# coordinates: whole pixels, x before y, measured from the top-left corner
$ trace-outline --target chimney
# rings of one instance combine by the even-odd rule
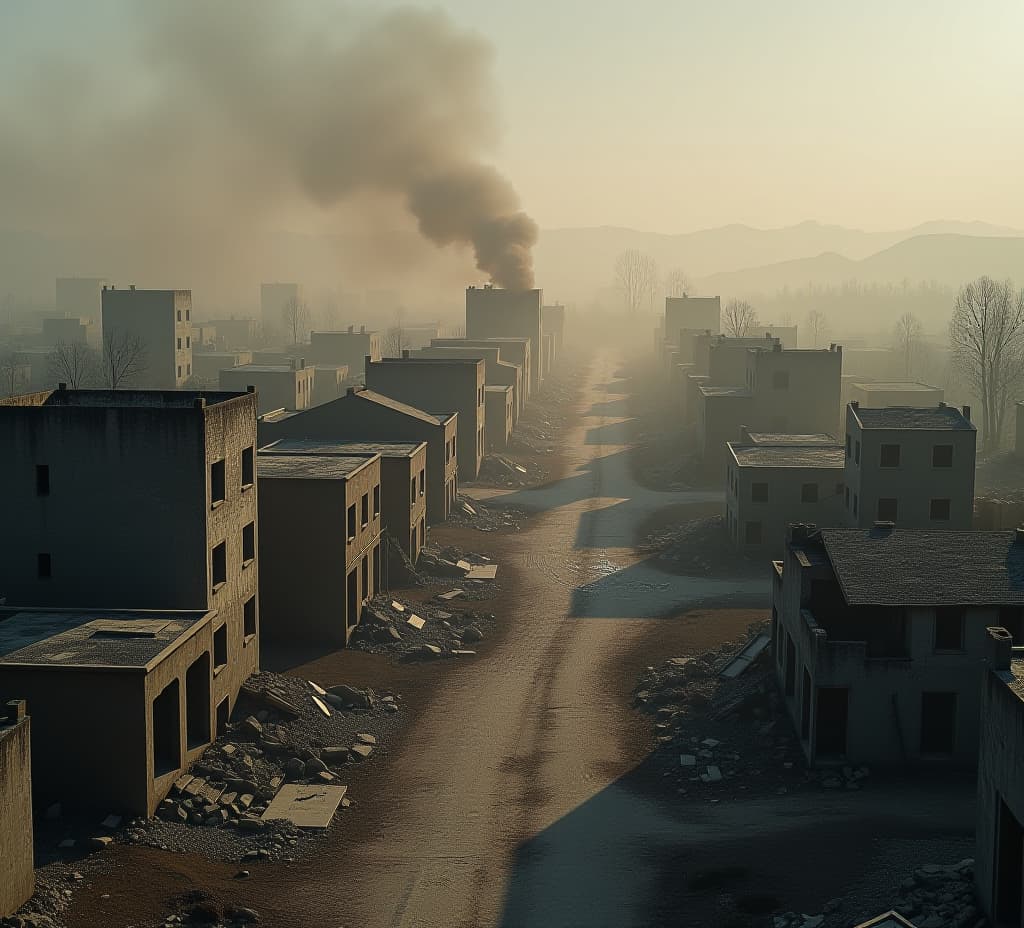
[[[9,724],[13,725],[25,719],[27,714],[27,704],[25,700],[21,699],[11,699],[6,702],[4,708],[5,721]]]
[[[998,626],[986,627],[987,637],[985,655],[992,671],[1008,671],[1010,667],[1013,645],[1013,639],[1011,633],[1005,628]]]
[[[67,389],[67,383],[65,382],[62,382],[58,383],[58,390],[61,391],[66,391]]]
[[[965,419],[971,422],[971,407],[968,405],[964,405],[962,408],[962,413]]]

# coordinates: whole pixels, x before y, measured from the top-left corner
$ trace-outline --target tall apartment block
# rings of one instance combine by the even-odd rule
[[[132,286],[126,290],[108,286],[101,291],[102,309],[102,337],[105,346],[125,348],[125,339],[139,339],[142,355],[139,373],[128,386],[164,390],[180,388],[192,374],[192,299],[190,290],[140,290]]]
[[[538,289],[518,291],[486,286],[482,288],[469,287],[466,292],[466,336],[470,339],[502,337],[524,337],[531,339],[530,374],[532,390],[538,389],[543,379],[542,291]]]

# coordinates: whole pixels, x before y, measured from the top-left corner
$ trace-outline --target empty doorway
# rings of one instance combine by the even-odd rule
[[[189,751],[198,748],[210,741],[211,696],[210,691],[210,652],[205,652],[191,664],[186,673],[185,685],[186,691],[186,726],[187,744]]]
[[[179,703],[180,695],[179,681],[176,679],[170,682],[155,699],[152,708],[153,742],[153,758],[154,776],[158,777],[181,768],[180,707]]]
[[[816,742],[816,754],[820,757],[838,757],[847,754],[848,702],[848,688],[830,687],[819,687],[817,694],[817,706],[815,730]]]
[[[951,755],[954,749],[955,739],[956,706],[957,698],[956,693],[942,692],[921,693],[921,736],[920,749],[922,754],[943,755]]]

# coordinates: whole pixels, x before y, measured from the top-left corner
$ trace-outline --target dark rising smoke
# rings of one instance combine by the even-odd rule
[[[538,234],[509,181],[483,160],[496,142],[490,47],[480,36],[458,30],[444,13],[404,8],[374,15],[336,7],[317,19],[308,5],[249,0],[126,4],[132,37],[91,54],[36,62],[24,86],[0,92],[0,195],[7,225],[67,234],[121,234],[149,244],[165,256],[188,254],[200,258],[245,248],[249,235],[358,203],[398,198],[415,219],[422,234],[436,245],[472,245],[477,267],[502,287],[532,287],[531,248]]]

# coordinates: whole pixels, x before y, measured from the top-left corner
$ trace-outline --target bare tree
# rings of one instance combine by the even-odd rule
[[[120,333],[115,330],[104,331],[102,361],[102,378],[105,385],[114,390],[124,386],[131,386],[146,369],[146,353],[144,341],[135,333]]]
[[[725,335],[735,337],[745,337],[753,332],[758,323],[757,311],[749,302],[734,299],[728,302],[723,311],[723,326]]]
[[[48,359],[49,371],[53,381],[66,383],[71,389],[79,389],[95,379],[97,364],[95,353],[86,343],[58,341]]]
[[[687,296],[692,287],[688,276],[684,270],[680,268],[672,268],[666,275],[664,283],[665,296],[675,298]]]
[[[898,318],[894,328],[894,348],[903,356],[904,366],[904,375],[909,381],[911,374],[914,357],[917,353],[923,329],[921,322],[912,312],[906,311]]]
[[[812,310],[808,312],[806,319],[806,325],[811,336],[813,348],[818,348],[828,331],[828,321],[824,314],[817,310]]]
[[[395,309],[393,325],[385,331],[382,346],[382,354],[386,357],[401,357],[403,348],[410,347],[404,331],[404,324],[406,316],[406,311],[404,307],[399,307]]]
[[[321,311],[321,320],[323,327],[326,331],[333,331],[337,329],[340,316],[340,309],[337,299],[333,293],[329,293],[326,298],[325,302]]]
[[[996,450],[1000,443],[1007,404],[1013,390],[1024,378],[1024,292],[1016,292],[1011,281],[996,282],[985,275],[961,287],[955,299],[950,326],[950,340],[953,363],[971,385],[982,406],[983,447],[988,451]]]
[[[615,265],[615,284],[622,294],[628,311],[631,315],[635,315],[642,307],[646,299],[653,296],[657,281],[657,266],[652,257],[632,248],[620,254]]]
[[[26,374],[26,365],[18,361],[12,351],[0,355],[0,395],[13,396],[25,391],[29,385],[29,378]]]
[[[291,344],[296,345],[303,341],[309,329],[310,319],[310,314],[308,306],[305,302],[296,298],[290,298],[282,309],[282,317],[286,332],[291,335]]]

